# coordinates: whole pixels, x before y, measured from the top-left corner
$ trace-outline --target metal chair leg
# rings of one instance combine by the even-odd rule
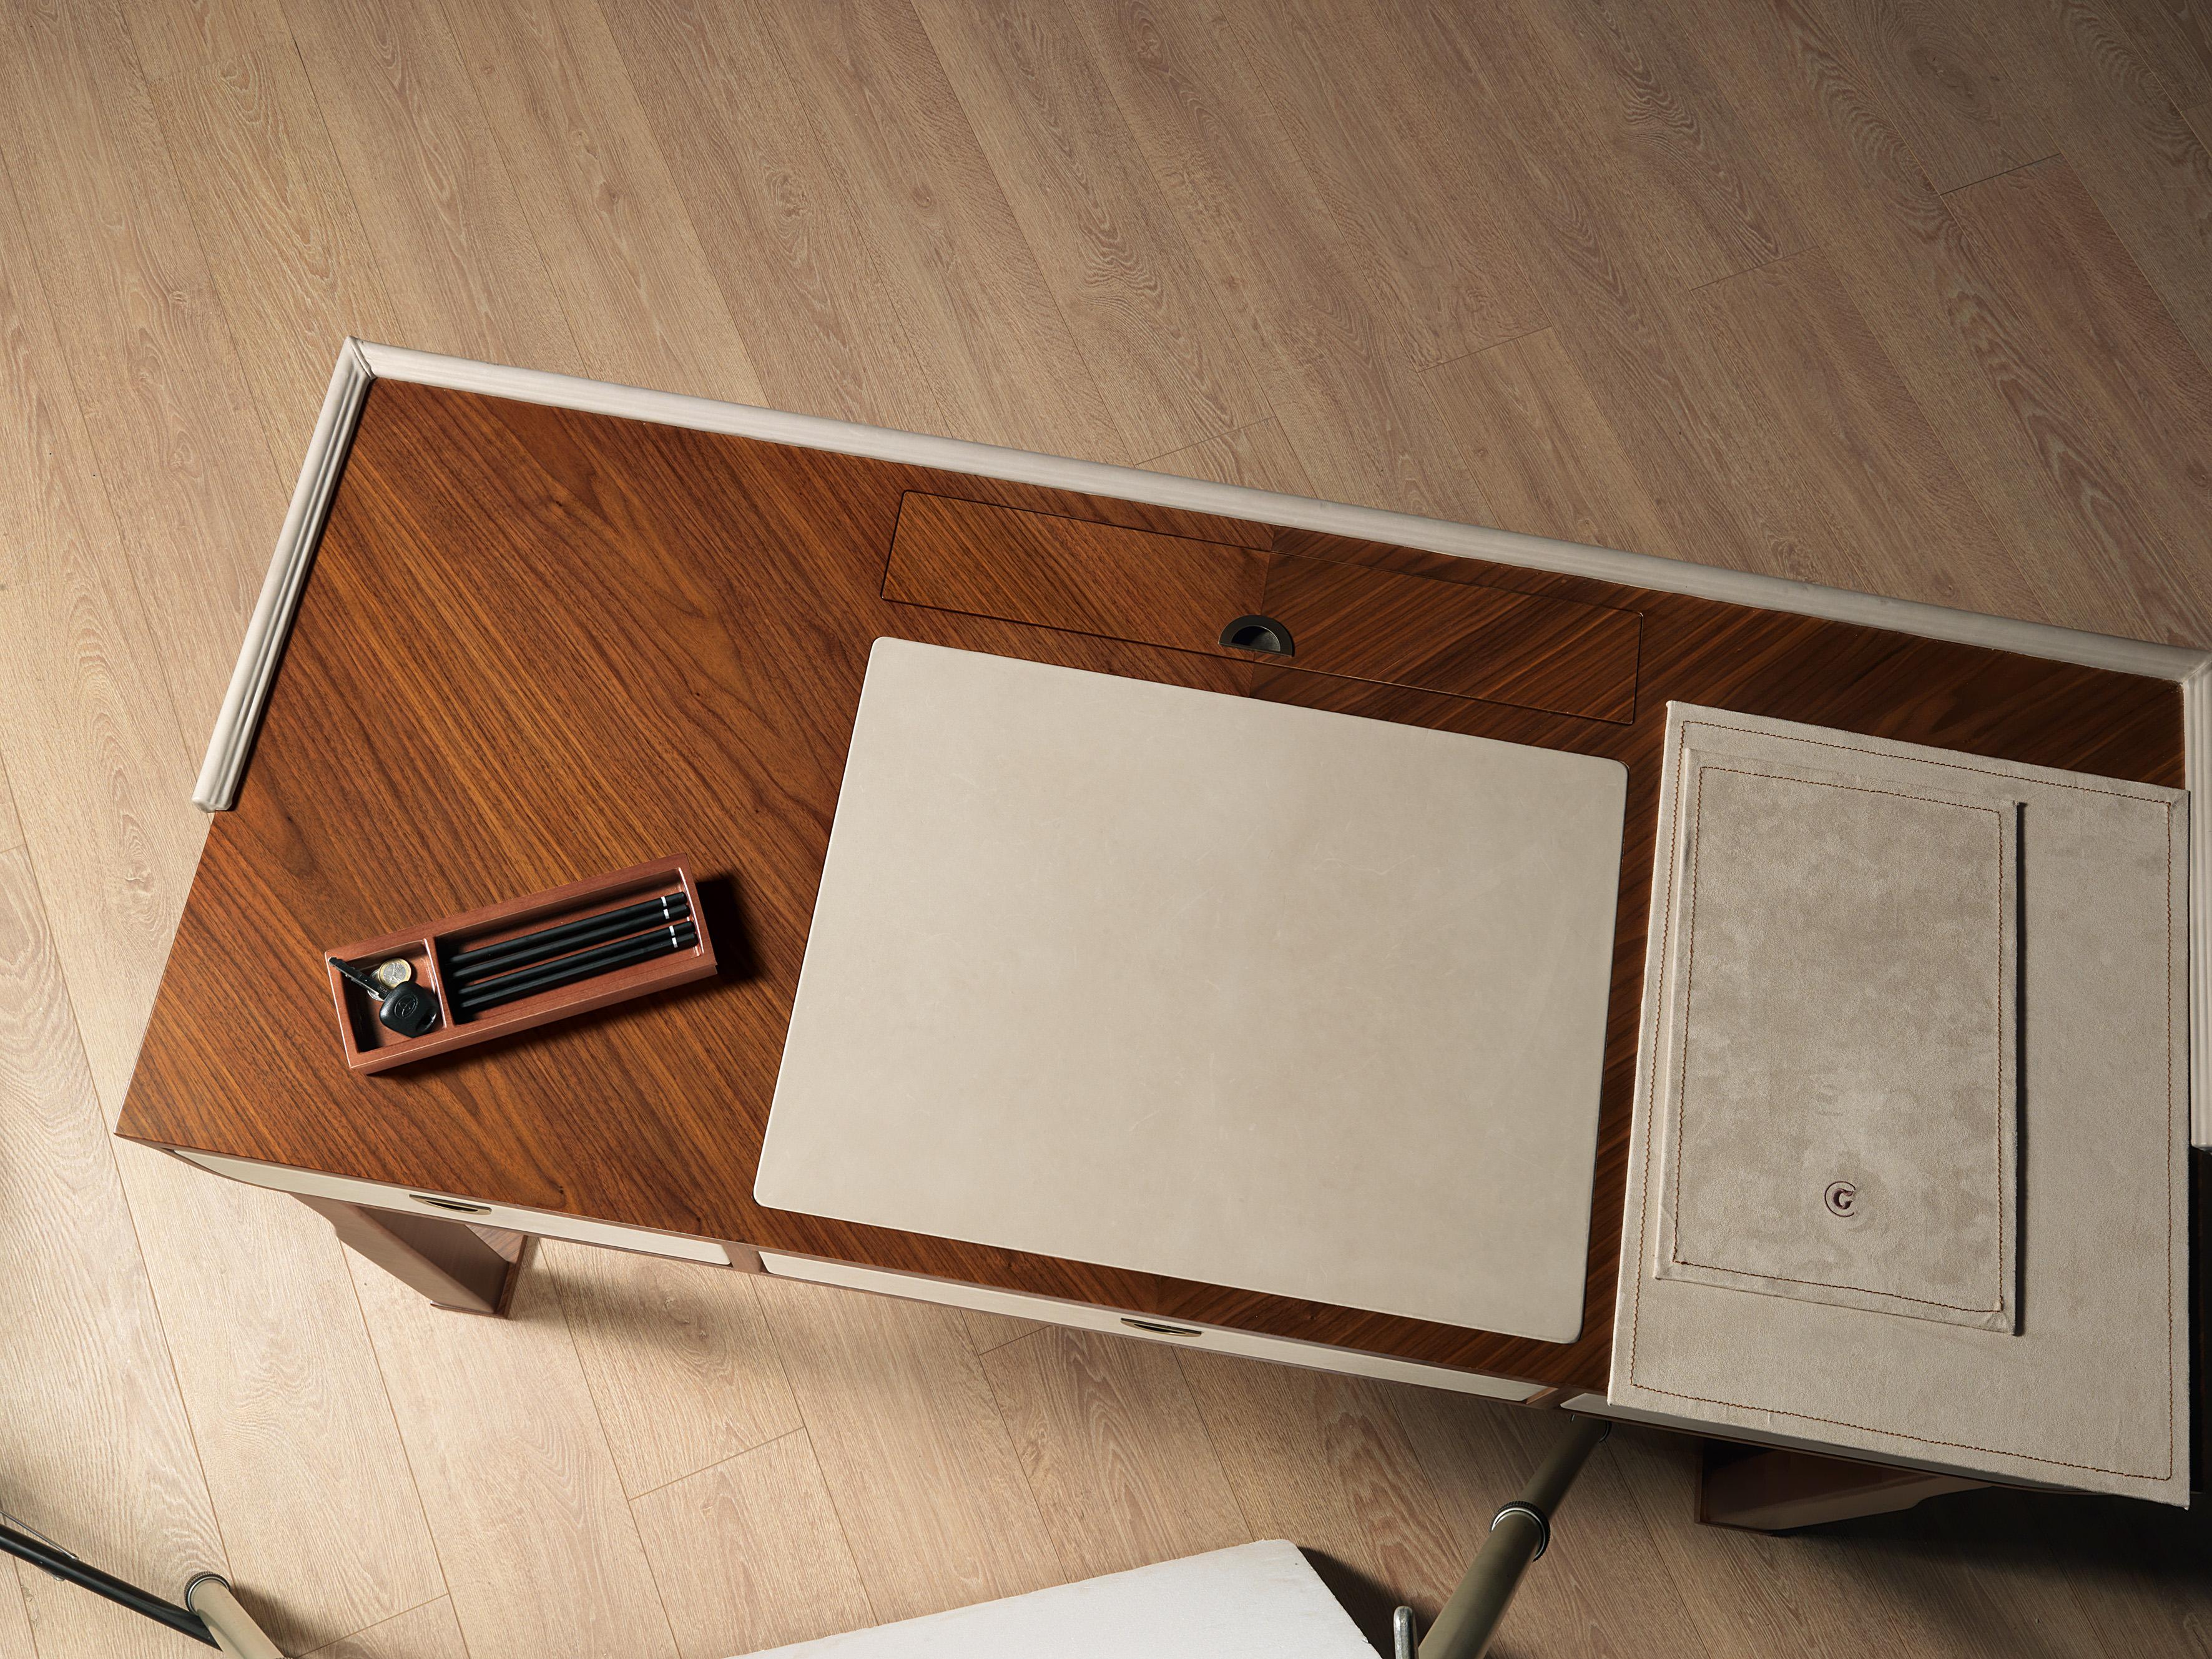
[[[1396,1659],[1482,1659],[1525,1571],[1549,1547],[1552,1516],[1594,1448],[1609,1433],[1610,1425],[1599,1419],[1577,1417],[1517,1498],[1503,1506],[1493,1519],[1490,1534],[1425,1638],[1414,1645],[1415,1619],[1411,1607],[1399,1607],[1393,1624]]]

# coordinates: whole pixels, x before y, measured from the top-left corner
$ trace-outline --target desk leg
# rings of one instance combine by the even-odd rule
[[[319,1197],[295,1194],[298,1200],[328,1220],[343,1243],[424,1296],[440,1309],[504,1317],[532,1236],[462,1222],[382,1210]]]
[[[1704,1442],[1698,1500],[1699,1522],[1765,1532],[1778,1532],[1909,1509],[1930,1497],[1988,1485],[1975,1480],[1778,1449],[1765,1449],[1710,1440]]]

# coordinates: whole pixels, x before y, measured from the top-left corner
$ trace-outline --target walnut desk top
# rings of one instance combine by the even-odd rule
[[[119,1124],[124,1135],[165,1146],[1391,1355],[1550,1385],[1603,1389],[1607,1375],[1662,738],[1669,698],[2165,786],[2183,782],[2182,696],[2172,682],[1815,617],[954,471],[380,378],[369,388],[234,810],[216,816]],[[754,1176],[870,643],[883,635],[1613,757],[1629,775],[1583,1323],[1574,1342],[1547,1343],[843,1223],[760,1206]],[[319,947],[678,852],[697,858],[723,971],[718,979],[372,1078],[350,1075],[338,1058]],[[1289,658],[1222,646],[1218,632],[1242,611],[1273,617],[1297,637]]]

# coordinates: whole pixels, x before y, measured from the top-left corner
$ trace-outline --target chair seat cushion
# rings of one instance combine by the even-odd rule
[[[1276,1540],[1257,1542],[1005,1599],[769,1650],[779,1659],[1374,1659],[1373,1650],[1295,1546]]]

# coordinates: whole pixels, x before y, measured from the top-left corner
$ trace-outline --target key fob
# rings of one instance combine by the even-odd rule
[[[417,985],[404,982],[391,989],[380,1000],[377,1016],[381,1024],[405,1037],[417,1037],[428,1032],[438,1024],[439,1010],[436,999]]]

